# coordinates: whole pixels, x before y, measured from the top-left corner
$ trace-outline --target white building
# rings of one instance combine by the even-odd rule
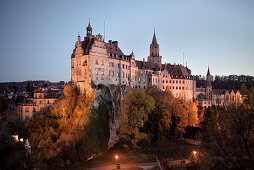
[[[89,22],[87,29],[87,34],[83,42],[79,35],[72,54],[71,57],[71,77],[72,83],[82,91],[91,89],[92,82],[96,85],[100,84],[111,85],[125,85],[134,88],[141,88],[145,89],[152,85],[157,87],[162,90],[169,88],[175,97],[184,99],[187,101],[192,101],[196,85],[194,78],[191,74],[191,70],[181,65],[172,65],[167,63],[163,64],[161,62],[162,56],[159,55],[159,45],[157,42],[155,33],[154,33],[152,42],[150,46],[150,54],[146,60],[140,61],[136,60],[133,52],[129,55],[125,55],[120,49],[117,41],[112,41],[104,42],[103,37],[99,34],[95,36],[92,33],[92,28]]]
[[[19,103],[16,107],[16,111],[18,119],[23,121],[24,120],[30,119],[35,115],[45,112],[49,109],[49,107],[53,105],[58,99],[59,98],[55,97],[45,96],[45,93],[42,91],[38,89],[38,90],[34,92],[34,97],[32,98],[28,98],[27,102],[21,103]]]

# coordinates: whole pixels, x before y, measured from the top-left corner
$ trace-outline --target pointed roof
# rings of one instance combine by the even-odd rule
[[[158,45],[155,33],[155,29],[154,28],[154,33],[153,37],[152,44],[157,45]]]
[[[207,76],[208,75],[210,75],[210,71],[208,66]]]
[[[89,23],[86,29],[89,31],[92,31],[92,28],[90,24],[90,17],[89,19]]]

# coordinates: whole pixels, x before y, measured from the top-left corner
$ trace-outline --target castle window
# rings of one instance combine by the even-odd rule
[[[173,88],[174,90],[174,85]]]
[[[173,82],[174,84],[174,79]]]
[[[49,104],[49,100],[47,100],[47,104]]]
[[[181,84],[181,80],[179,80],[179,84]]]
[[[97,64],[95,65],[98,65],[98,61],[97,58],[95,63]]]
[[[178,83],[177,79],[176,81],[176,85]]]
[[[163,82],[164,84],[164,79]]]
[[[95,68],[95,74],[98,75],[98,70],[99,69]]]
[[[170,88],[171,90],[171,85]]]
[[[169,83],[171,83],[171,80],[169,80]]]
[[[120,68],[120,64],[118,64],[118,68]]]
[[[184,80],[183,83],[184,85]]]
[[[168,83],[168,80],[166,80],[166,83]]]
[[[127,70],[127,66],[126,64],[126,68]]]
[[[163,88],[164,90],[164,85]]]
[[[181,90],[181,87],[179,87],[179,90]]]
[[[122,64],[122,68],[124,69],[124,64]]]
[[[27,107],[25,107],[25,112],[29,112],[29,108]]]
[[[122,78],[124,78],[124,73],[122,73]]]
[[[177,85],[176,88],[177,89],[178,89]]]
[[[184,87],[181,88],[184,90]]]
[[[104,63],[102,59],[101,61],[101,65],[104,65]]]
[[[112,71],[112,78],[114,75],[114,71]]]
[[[105,70],[101,69],[101,75],[104,75],[104,71]]]
[[[126,72],[126,79],[128,77]]]

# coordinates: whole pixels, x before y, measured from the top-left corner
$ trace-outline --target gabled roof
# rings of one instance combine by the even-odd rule
[[[190,73],[190,70],[188,68],[181,65],[176,65],[166,64],[166,68],[165,69],[165,64],[162,64],[163,71],[164,70],[166,69],[173,79],[174,78],[190,78],[192,77]]]

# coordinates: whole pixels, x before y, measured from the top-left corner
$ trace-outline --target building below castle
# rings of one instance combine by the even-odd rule
[[[71,80],[74,85],[78,87],[82,91],[91,89],[91,83],[96,85],[100,84],[111,85],[124,85],[133,88],[140,88],[145,89],[153,85],[157,87],[161,90],[166,90],[166,88],[170,89],[173,95],[177,98],[181,98],[189,102],[191,102],[194,96],[196,85],[194,78],[191,74],[191,70],[184,66],[180,65],[166,63],[162,64],[162,57],[159,53],[159,45],[156,38],[155,31],[153,37],[152,42],[150,45],[150,54],[147,58],[146,62],[144,58],[143,61],[136,60],[133,51],[131,54],[127,55],[122,52],[117,41],[112,41],[104,42],[103,38],[100,34],[96,35],[92,35],[92,28],[89,21],[89,23],[86,29],[87,33],[82,42],[79,35],[75,47],[71,56]]]
[[[243,98],[242,95],[239,90],[218,89],[212,89],[212,80],[209,68],[208,69],[206,79],[206,87],[204,87],[196,88],[195,95],[195,99],[197,99],[197,104],[202,107],[209,107],[214,106],[218,107],[227,106],[231,104],[233,104],[238,105],[243,102]]]
[[[35,115],[37,115],[47,111],[47,110],[59,100],[59,95],[60,97],[61,93],[54,93],[50,92],[46,95],[45,96],[45,92],[39,89],[34,92],[34,97],[25,98],[25,101],[16,105],[16,111],[18,120],[22,120],[22,121],[30,119]]]

